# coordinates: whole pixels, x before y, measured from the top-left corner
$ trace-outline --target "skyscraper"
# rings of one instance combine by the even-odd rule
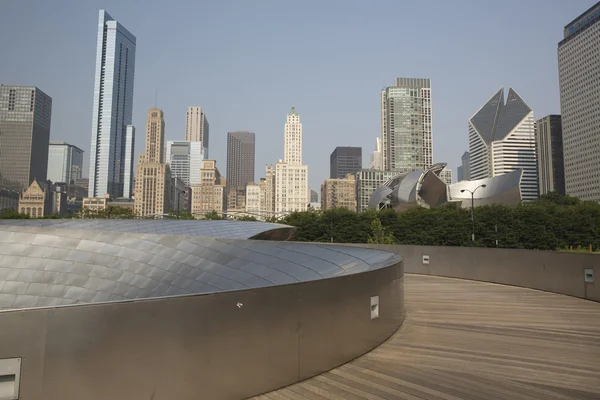
[[[209,124],[205,114],[202,108],[198,106],[189,106],[186,116],[186,133],[185,140],[191,142],[203,142],[203,148],[204,158],[208,160],[209,154]]]
[[[99,13],[93,109],[92,131],[90,157],[89,186],[89,197],[98,197],[108,194],[114,197],[120,197],[128,190],[124,189],[127,171],[130,173],[133,160],[126,164],[126,158],[132,155],[127,153],[128,143],[127,127],[132,124],[132,117],[136,38],[124,27],[102,9]]]
[[[134,162],[135,140],[135,127],[132,125],[127,125],[126,130],[126,136],[124,154],[124,164],[123,187],[123,197],[128,198],[132,198],[134,191]]]
[[[341,147],[337,146],[330,156],[330,179],[341,179],[345,178],[347,174],[354,174],[362,169],[362,147]]]
[[[511,87],[505,103],[504,98],[504,89],[500,88],[469,120],[470,180],[474,180],[502,175],[517,169],[522,169],[523,173],[520,186],[522,200],[535,200],[538,196],[537,162],[533,111]]]
[[[564,166],[563,159],[563,145],[561,123],[561,115],[549,115],[540,119],[535,122],[536,141],[538,154],[538,164],[539,186],[540,195],[553,191],[557,192],[564,195],[565,191]]]
[[[148,117],[146,129],[146,135],[145,152],[139,155],[136,177],[135,188],[135,211],[137,215],[141,217],[150,216],[152,217],[161,216],[166,213],[172,208],[171,189],[172,180],[169,166],[165,163],[164,146],[165,124],[162,110],[157,108],[153,108],[148,111]]]
[[[47,176],[49,143],[52,107],[52,99],[36,87],[12,86],[0,85],[0,187],[20,192],[28,188],[34,179],[42,182],[46,181]]]
[[[308,189],[308,166],[302,164],[302,126],[299,115],[293,106],[287,116],[286,123],[284,129],[284,160],[277,163],[274,166],[268,165],[266,171],[267,181],[269,182],[274,170],[274,188],[273,207],[270,211],[277,213],[296,211],[306,211],[310,199]]]
[[[381,142],[381,138],[376,138],[376,145],[375,149],[376,150],[371,153],[370,164],[370,169],[375,170],[383,170],[383,158]]]
[[[64,182],[68,184],[82,178],[83,150],[82,150],[75,146],[64,142],[50,142],[49,147],[48,160],[47,179],[55,183],[60,182]]]
[[[558,45],[558,55],[564,162],[566,194],[579,197],[584,200],[600,201],[600,181],[597,172],[600,161],[600,87],[597,83],[600,79],[600,63],[597,56],[600,51],[600,1],[564,27],[564,38]]]
[[[249,182],[254,182],[255,150],[255,133],[244,131],[237,131],[235,132],[229,132],[227,138],[227,169],[226,174],[227,178],[226,187],[227,200],[229,209],[241,207],[241,202],[237,200],[236,194],[239,187],[245,188]]]
[[[203,152],[203,142],[173,141],[167,141],[166,148],[166,162],[169,164],[172,176],[179,178],[188,186],[201,184],[201,173],[200,171],[203,166],[204,153]]]
[[[464,152],[461,158],[462,168],[462,177],[459,177],[459,181],[464,180],[470,180],[470,154],[468,151]]]
[[[424,170],[432,166],[432,121],[431,84],[429,79],[409,78],[396,78],[393,86],[384,88],[381,93],[381,135],[383,155],[383,170],[401,173],[417,170]]]

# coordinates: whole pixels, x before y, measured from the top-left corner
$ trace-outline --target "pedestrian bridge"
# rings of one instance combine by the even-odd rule
[[[41,223],[37,221],[0,221],[0,399],[38,400],[121,399],[134,400],[217,399],[349,399],[600,399],[600,285],[594,282],[600,271],[598,255],[492,249],[409,246],[350,246],[246,239],[254,237],[277,239],[291,235],[290,226],[201,221],[108,222]]]

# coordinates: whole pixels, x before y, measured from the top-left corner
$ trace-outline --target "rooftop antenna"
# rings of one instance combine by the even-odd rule
[[[155,106],[154,108],[158,107],[157,106],[157,90],[155,87]]]

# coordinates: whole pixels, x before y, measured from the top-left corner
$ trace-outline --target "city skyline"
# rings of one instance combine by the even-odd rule
[[[257,101],[254,86],[266,83],[266,92],[270,93],[275,87],[282,88],[279,77],[284,72],[283,65],[277,63],[268,75],[258,74],[249,82],[246,73],[256,73],[253,67],[236,79],[230,79],[236,68],[228,67],[222,77],[215,77],[206,71],[193,71],[194,81],[189,88],[180,85],[181,79],[162,74],[163,82],[148,81],[150,74],[155,73],[157,66],[143,61],[153,56],[150,48],[157,38],[144,18],[149,12],[109,2],[98,5],[74,5],[72,12],[76,17],[76,28],[82,27],[80,38],[67,39],[59,28],[57,32],[49,31],[47,35],[57,40],[72,40],[76,42],[76,60],[81,69],[77,74],[57,75],[56,82],[45,80],[35,67],[17,69],[11,60],[4,60],[0,80],[6,84],[36,85],[50,95],[55,101],[51,140],[69,142],[83,149],[89,149],[85,132],[89,124],[92,90],[89,83],[94,61],[92,46],[97,32],[94,21],[100,8],[104,8],[131,31],[145,47],[142,59],[138,48],[133,125],[143,126],[145,110],[155,103],[165,111],[165,118],[170,127],[166,140],[180,140],[184,137],[186,108],[193,104],[201,105],[211,120],[211,156],[224,166],[226,158],[226,132],[243,129],[261,133],[256,137],[266,146],[257,149],[256,168],[260,171],[272,158],[281,143],[278,128],[282,111],[294,104],[303,111],[305,127],[304,139],[305,163],[311,167],[310,187],[318,187],[326,177],[327,151],[309,151],[319,142],[329,151],[337,146],[358,146],[371,150],[373,138],[379,133],[377,92],[397,76],[423,76],[431,78],[435,93],[433,97],[434,119],[434,162],[445,161],[454,170],[468,144],[464,135],[464,123],[481,98],[499,86],[516,86],[538,116],[560,113],[557,77],[556,44],[562,37],[562,27],[592,5],[594,1],[583,1],[566,4],[557,1],[548,6],[549,2],[533,2],[525,8],[542,12],[545,17],[544,22],[538,21],[535,30],[520,28],[506,36],[501,30],[486,39],[516,43],[519,35],[528,33],[535,44],[528,49],[528,65],[525,69],[508,67],[476,74],[460,55],[468,46],[458,46],[457,53],[449,58],[450,68],[441,68],[426,62],[394,63],[384,68],[374,67],[368,76],[360,72],[361,83],[355,82],[351,91],[345,90],[347,71],[335,79],[327,79],[334,64],[331,57],[319,63],[324,75],[313,69],[320,79],[309,81],[309,74],[296,69],[291,73],[296,79],[277,101]],[[473,2],[471,6],[475,15],[493,9],[499,11],[498,16],[489,17],[485,25],[497,24],[501,29],[505,12],[492,5],[480,6]],[[351,96],[353,104],[334,105],[324,112],[319,97],[326,91],[340,99]],[[192,71],[183,66],[183,53],[171,53],[172,61],[182,73],[182,78],[190,79]],[[66,101],[81,103],[81,112],[77,112],[72,121],[64,118]],[[460,84],[453,82],[451,75],[456,72],[457,64],[472,78]],[[432,42],[434,35],[429,33],[424,39],[439,58],[444,54],[441,43]],[[19,16],[20,5],[10,4],[4,16]],[[485,66],[506,56],[507,51],[494,49],[498,54],[486,61]],[[351,20],[361,7],[353,5],[342,14]],[[231,87],[241,81],[242,85],[233,101],[228,95]],[[384,5],[378,5],[368,9],[369,14],[383,13]],[[165,23],[170,27],[173,22],[171,12],[167,9]],[[417,13],[422,6],[411,4],[406,12]],[[366,29],[359,29],[363,42],[370,37]],[[45,5],[40,4],[40,10],[31,11],[41,19]],[[311,5],[303,5],[300,11],[306,18]],[[142,152],[142,141],[138,139],[134,154]],[[457,28],[448,34],[462,37],[464,32]],[[363,154],[363,167],[368,165],[369,151]],[[323,117],[344,111],[343,118]],[[302,54],[311,53],[310,49],[300,44]],[[64,86],[72,81],[68,88],[56,90],[58,82]],[[461,103],[451,100],[461,91]],[[208,60],[209,71],[219,62]],[[326,38],[327,47],[337,41],[332,38]],[[232,103],[227,107],[220,105],[226,98]],[[362,109],[359,120],[351,118]],[[1,29],[13,25],[8,19]],[[84,165],[84,177],[89,171],[89,165]],[[249,9],[235,12],[235,18]],[[326,26],[316,21],[320,31]],[[523,49],[513,49],[509,52],[521,53]],[[438,3],[440,9],[448,10],[444,4]],[[219,28],[211,25],[205,29],[214,30]],[[218,46],[219,42],[213,41],[210,46]],[[332,130],[341,120],[343,125]],[[174,33],[165,33],[165,40]],[[249,36],[261,35],[259,30]],[[325,14],[334,12],[327,7]],[[272,82],[266,77],[274,74]],[[342,49],[342,57],[349,50]],[[269,26],[277,23],[269,20]],[[180,29],[173,24],[172,30]],[[458,14],[447,15],[458,18]]]

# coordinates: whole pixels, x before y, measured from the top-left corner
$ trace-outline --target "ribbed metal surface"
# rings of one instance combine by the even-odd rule
[[[163,231],[169,229],[178,233],[177,224],[188,225],[186,221],[110,221],[96,221],[96,227],[102,225],[104,230],[83,229],[68,229],[61,223],[62,228],[0,224],[0,310],[125,300],[216,292],[281,285],[351,274],[385,267],[399,262],[400,257],[387,252],[338,246],[286,242],[256,241],[185,236],[131,233],[135,225]],[[211,222],[226,222],[214,225],[225,227],[232,221],[206,221]],[[129,232],[118,232],[125,227],[123,223],[131,224]],[[42,225],[52,221],[26,221]]]
[[[75,219],[53,220],[31,219],[33,220],[6,220],[0,221],[0,226],[5,225],[78,229],[89,229],[114,232],[147,233],[168,235],[201,236],[217,238],[226,238],[247,239],[266,232],[282,229],[294,229],[286,225],[260,222],[223,220],[141,220],[119,219]]]

